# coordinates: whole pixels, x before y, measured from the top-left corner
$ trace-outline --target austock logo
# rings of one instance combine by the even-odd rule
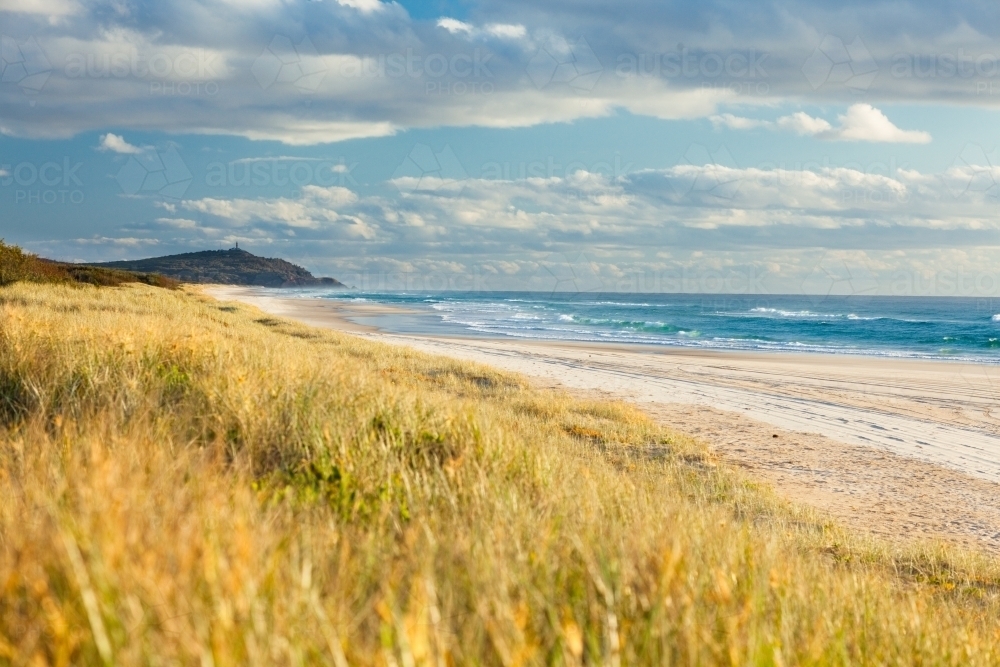
[[[802,72],[814,90],[828,84],[840,84],[855,92],[861,92],[869,88],[878,74],[879,67],[860,37],[856,37],[849,45],[838,37],[826,34],[820,44],[802,66]]]
[[[23,43],[18,43],[14,38],[7,36],[0,36],[0,82],[15,84],[24,92],[28,94],[36,94],[41,91],[53,71],[51,65],[34,36]]]
[[[468,174],[448,144],[440,152],[436,152],[429,146],[417,143],[411,151],[393,173],[392,181],[402,193],[428,192],[460,190],[463,182],[467,180]]]
[[[62,72],[67,79],[122,80],[128,79],[148,81],[150,95],[168,96],[217,95],[219,90],[217,67],[218,54],[204,49],[174,51],[170,50],[145,52],[133,47],[125,47],[120,50],[110,51],[70,53],[66,58]]]
[[[609,291],[599,272],[599,265],[583,252],[567,252],[563,253],[553,253],[540,263],[545,272],[542,276],[543,281],[551,286],[551,293],[574,294],[591,294]]]
[[[981,145],[969,143],[963,149],[960,154],[956,157],[946,175],[947,185],[953,196],[957,198],[976,193],[982,193],[987,196],[1000,197],[1000,190],[997,180],[1000,175],[1000,150],[994,150],[989,155]]]
[[[50,161],[39,164],[32,162],[22,162],[15,165],[7,164],[0,164],[0,186],[5,188],[14,186],[14,204],[82,204],[85,198],[80,173],[84,164],[66,157],[60,161]]]
[[[717,199],[732,200],[737,194],[741,185],[742,173],[726,146],[720,145],[714,152],[701,144],[695,143],[690,145],[679,162],[674,167],[675,179],[670,182],[681,196],[699,196],[706,195]]]
[[[115,178],[124,193],[129,195],[146,194],[160,195],[168,198],[179,199],[184,195],[193,178],[192,174],[175,148],[171,147],[162,152],[151,149],[144,149],[138,153],[129,157],[125,165],[120,169]]]
[[[261,88],[266,90],[276,83],[290,84],[300,91],[307,93],[316,93],[328,71],[327,66],[308,37],[304,37],[297,45],[288,37],[283,35],[276,35],[251,66],[251,71]]]
[[[565,84],[577,92],[588,92],[593,90],[603,72],[603,66],[585,38],[581,36],[573,45],[561,38],[552,39],[540,48],[527,65],[527,74],[537,88],[542,89],[554,84]]]
[[[806,276],[802,284],[802,291],[814,304],[818,304],[830,297],[851,297],[856,300],[870,298],[878,292],[879,283],[871,261],[864,251],[853,252],[828,251],[814,264],[812,269]]]

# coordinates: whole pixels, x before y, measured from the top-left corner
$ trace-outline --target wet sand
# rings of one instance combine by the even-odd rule
[[[287,317],[309,325],[324,328],[330,328],[353,333],[377,333],[377,328],[356,322],[355,319],[389,314],[406,313],[406,310],[375,304],[334,302],[307,298],[275,297],[272,290],[265,290],[249,287],[211,285],[200,288],[202,292],[222,301],[231,300],[249,303],[272,315]]]
[[[537,383],[634,402],[666,425],[704,440],[720,457],[770,483],[785,497],[817,508],[845,524],[895,539],[936,538],[1000,551],[1000,366],[845,356],[700,351],[655,347],[392,335],[352,322],[352,318],[401,312],[386,306],[264,296],[250,289],[224,287],[205,290],[216,298],[242,300],[273,314],[439,354],[480,362],[533,377]]]

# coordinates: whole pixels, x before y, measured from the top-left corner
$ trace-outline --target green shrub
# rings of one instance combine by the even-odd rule
[[[6,285],[21,281],[39,283],[65,283],[88,284],[99,286],[117,286],[129,283],[140,283],[172,289],[177,288],[179,281],[156,274],[141,273],[51,261],[25,252],[19,247],[5,244],[0,238],[0,286]]]
[[[0,286],[26,279],[29,273],[29,266],[32,261],[32,257],[24,253],[19,247],[6,245],[0,239]]]

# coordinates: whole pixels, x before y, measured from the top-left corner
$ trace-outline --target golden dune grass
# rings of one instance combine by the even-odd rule
[[[492,370],[273,319],[250,307],[216,302],[193,293],[136,286],[101,288],[18,284],[0,289],[0,662],[7,664],[151,664],[253,665],[329,663],[334,665],[569,664],[997,664],[1000,568],[986,558],[940,546],[897,550],[845,532],[776,500],[766,491],[714,462],[698,444],[662,429],[629,405],[585,402],[530,388],[523,379]]]

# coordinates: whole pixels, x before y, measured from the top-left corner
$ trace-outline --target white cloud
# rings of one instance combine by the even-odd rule
[[[345,122],[321,119],[300,119],[291,114],[271,115],[262,114],[254,118],[243,118],[242,127],[229,127],[218,125],[216,119],[207,119],[211,124],[196,131],[201,134],[238,135],[254,140],[276,140],[291,146],[307,146],[325,143],[331,143],[356,139],[390,136],[396,133],[399,128],[394,123],[361,121],[355,122]]]
[[[385,9],[385,5],[379,0],[337,0],[338,4],[355,9],[362,13],[367,14],[379,12]]]
[[[184,244],[235,239],[280,246],[285,257],[308,256],[319,262],[324,272],[363,286],[365,272],[391,271],[435,276],[447,286],[448,275],[480,272],[506,282],[489,283],[489,288],[532,287],[532,276],[543,275],[545,258],[557,249],[583,247],[602,273],[617,275],[634,271],[663,271],[681,261],[700,270],[718,270],[753,255],[781,276],[796,276],[797,267],[809,272],[809,253],[781,250],[786,244],[801,248],[820,247],[831,239],[861,238],[875,244],[903,233],[914,243],[1000,231],[1000,222],[995,219],[1000,172],[983,157],[934,175],[910,169],[873,173],[851,168],[783,169],[688,163],[664,169],[629,172],[616,177],[585,171],[546,177],[513,179],[465,178],[455,187],[416,189],[393,195],[360,195],[346,188],[306,186],[284,197],[218,197],[183,200],[175,205],[180,214],[155,219],[144,231],[183,239]],[[905,260],[898,258],[885,265],[898,268]],[[736,184],[721,192],[715,184]],[[124,230],[121,236],[136,237],[134,230]]]
[[[753,129],[761,127],[769,127],[773,124],[770,121],[740,117],[730,113],[725,113],[710,116],[709,119],[716,128],[720,127],[724,127],[735,130],[744,130]]]
[[[458,35],[471,38],[493,37],[504,40],[517,40],[525,38],[527,34],[525,26],[518,24],[490,23],[480,27],[449,17],[442,17],[436,22],[437,26],[444,29],[453,35]]]
[[[41,15],[50,18],[55,18],[69,16],[79,13],[82,9],[79,3],[74,0],[0,0],[0,12],[6,12]]]
[[[230,164],[251,164],[260,163],[283,162],[317,162],[322,160],[322,158],[294,156],[275,156],[271,157],[253,157],[241,158],[231,161]],[[338,171],[335,165],[334,171]]]
[[[776,125],[780,128],[793,132],[800,135],[816,135],[828,132],[832,129],[829,122],[820,118],[814,118],[803,112],[796,112],[788,116],[781,117],[776,121]]]
[[[525,26],[518,24],[509,24],[493,23],[484,26],[484,31],[488,34],[492,35],[501,39],[507,39],[512,40],[524,38],[527,32]]]
[[[715,127],[724,127],[734,130],[746,130],[760,127],[773,128],[792,132],[801,136],[810,136],[827,140],[876,142],[883,143],[928,143],[933,139],[927,131],[903,130],[892,123],[883,112],[867,103],[855,103],[848,108],[845,114],[838,116],[839,125],[835,127],[825,119],[811,116],[801,111],[780,117],[775,122],[741,117],[728,113],[713,115],[709,118]]]
[[[74,243],[82,245],[103,245],[108,244],[116,246],[137,247],[151,245],[158,245],[160,242],[156,239],[133,237],[111,237],[102,236],[98,237],[73,239]]]
[[[5,111],[0,133],[23,137],[68,137],[86,131],[156,131],[232,135],[306,145],[385,135],[415,127],[519,127],[611,115],[619,110],[660,118],[713,117],[718,126],[744,130],[774,122],[717,113],[719,104],[738,99],[759,108],[788,103],[849,104],[855,100],[843,80],[845,63],[829,61],[822,82],[803,76],[803,65],[828,33],[849,42],[865,24],[864,44],[878,70],[865,95],[875,106],[866,115],[846,116],[838,140],[920,142],[930,140],[926,133],[898,128],[872,113],[879,105],[914,100],[998,107],[1000,96],[989,94],[990,74],[971,78],[947,72],[951,62],[961,71],[989,72],[997,62],[992,36],[968,26],[984,24],[973,8],[956,6],[946,20],[926,6],[902,0],[913,29],[900,32],[884,28],[885,1],[855,7],[850,15],[800,0],[733,9],[716,0],[685,8],[673,3],[641,2],[625,11],[598,3],[486,3],[481,14],[491,18],[481,23],[445,16],[431,21],[411,17],[400,3],[374,0],[298,3],[276,0],[176,1],[160,4],[157,13],[140,12],[129,2],[98,3],[79,0],[0,0],[6,34],[19,49],[34,34],[47,61],[21,54],[34,68],[43,110],[22,103],[22,81],[0,87],[0,103]],[[414,75],[378,71],[379,59],[409,54],[416,58]],[[307,36],[315,51],[278,54],[268,50],[274,39],[300,47]],[[675,73],[678,42],[696,58]],[[578,45],[585,36],[586,59],[553,46]],[[922,77],[917,54],[932,54],[930,75]],[[429,78],[424,66],[438,67],[447,62],[448,74]],[[344,74],[343,65],[374,62],[375,67]],[[455,74],[466,70],[470,59],[483,66],[479,76]],[[49,18],[75,12],[72,19],[49,23]],[[150,73],[148,65],[155,61],[161,73]],[[810,130],[793,119],[791,129]],[[448,84],[429,91],[428,83]],[[467,93],[454,94],[459,82]]]
[[[391,206],[404,206],[419,216],[423,228],[443,239],[487,241],[510,234],[513,242],[523,243],[532,238],[538,243],[554,234],[573,234],[626,248],[641,249],[665,229],[685,228],[711,230],[781,227],[791,236],[801,236],[809,229],[831,231],[868,226],[888,212],[896,225],[937,230],[1000,230],[991,212],[997,201],[998,192],[978,191],[956,198],[954,182],[970,176],[962,172],[918,176],[906,170],[892,174],[872,173],[841,167],[805,170],[682,164],[668,169],[639,171],[616,179],[587,172],[576,172],[572,176],[513,180],[466,179],[458,188],[416,191]],[[719,190],[713,184],[735,184],[739,187]]]
[[[343,187],[303,186],[295,196],[251,199],[206,198],[182,201],[177,206],[192,215],[184,218],[162,218],[165,227],[206,229],[238,228],[243,235],[296,230],[313,238],[369,243],[365,253],[390,246],[407,257],[444,258],[484,244],[513,250],[489,258],[498,261],[520,261],[516,247],[540,247],[556,239],[569,236],[599,247],[610,244],[624,252],[639,252],[677,238],[678,230],[718,231],[728,235],[699,243],[711,251],[712,245],[732,243],[733,234],[754,234],[753,229],[782,228],[781,236],[797,241],[820,229],[826,233],[871,226],[872,220],[890,214],[895,226],[941,230],[1000,230],[1000,223],[993,214],[1000,188],[960,188],[963,179],[984,178],[974,167],[927,175],[905,168],[892,173],[870,173],[846,167],[828,167],[815,170],[747,167],[687,163],[664,169],[644,170],[616,177],[580,170],[568,175],[501,180],[469,177],[437,188],[405,189],[395,197],[363,196]],[[989,168],[987,176],[1000,182],[1000,169]]]
[[[358,197],[354,192],[347,188],[337,186],[327,187],[323,187],[312,185],[307,185],[302,187],[302,194],[317,203],[329,206],[341,206],[355,203],[358,201]]]
[[[198,228],[198,223],[193,220],[182,218],[161,218],[156,218],[156,222],[174,228],[192,230]]]
[[[139,154],[143,152],[142,149],[129,143],[120,135],[116,135],[111,133],[107,133],[100,138],[98,149],[104,151],[109,151],[121,154]]]
[[[219,199],[214,197],[195,200],[184,200],[180,206],[186,210],[218,218],[233,226],[242,227],[260,224],[315,230],[324,229],[330,230],[343,229],[348,235],[374,239],[375,228],[361,217],[353,214],[342,214],[332,208],[349,206],[357,202],[357,195],[348,189],[336,186],[324,187],[307,185],[302,188],[298,198]]]
[[[798,112],[778,119],[777,124],[780,128],[789,130],[801,135],[807,135],[828,140],[876,142],[883,143],[929,143],[932,139],[931,135],[925,131],[907,130],[900,129],[889,120],[882,111],[866,103],[857,103],[850,106],[844,114],[838,116],[839,125],[835,127],[822,118],[814,118],[803,112]]]
[[[437,26],[442,28],[453,34],[462,34],[471,35],[475,30],[473,25],[448,17],[443,17],[437,20]]]
[[[841,125],[834,132],[837,139],[849,141],[861,141],[895,143],[915,143],[920,144],[929,143],[932,139],[930,134],[924,131],[903,130],[894,125],[881,111],[866,103],[858,103],[849,107],[846,114],[838,117]]]

